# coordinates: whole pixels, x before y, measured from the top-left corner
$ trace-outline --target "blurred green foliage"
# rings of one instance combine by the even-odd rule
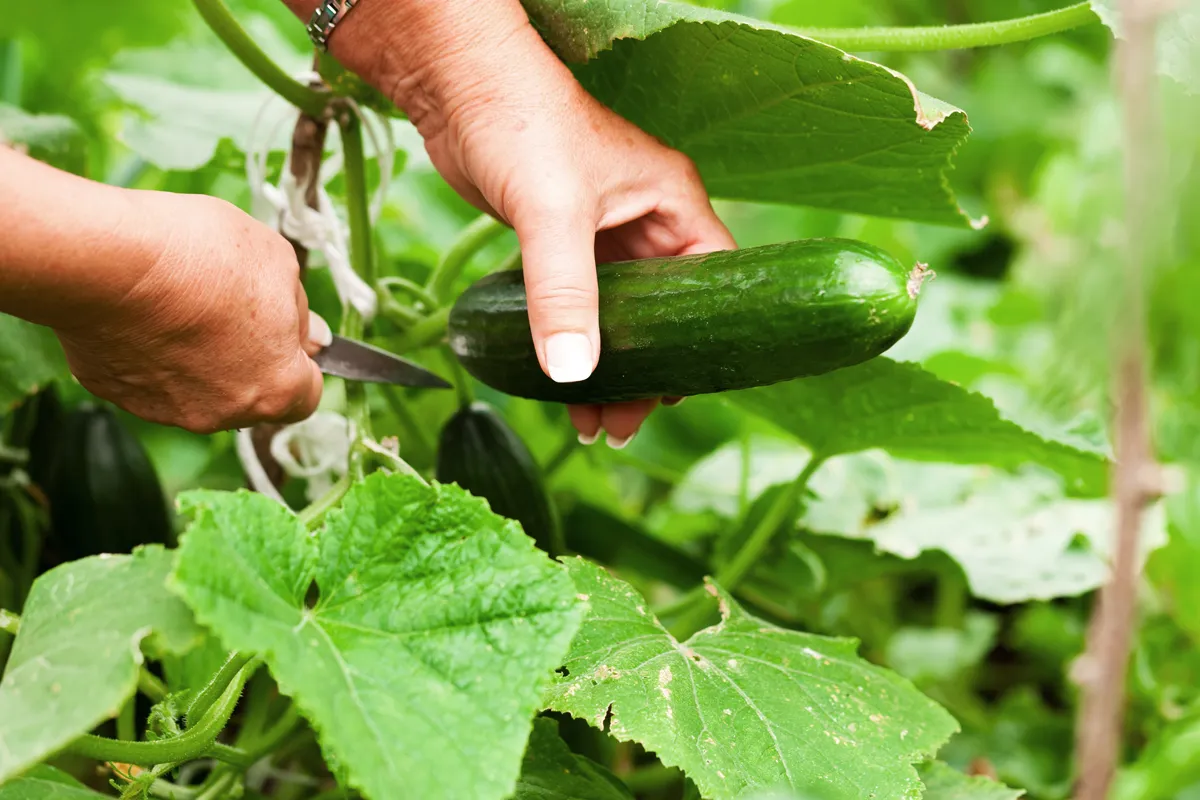
[[[1121,125],[1111,83],[1111,36],[1099,25],[1040,41],[993,50],[911,55],[863,54],[907,74],[922,89],[967,111],[974,133],[958,154],[951,182],[970,212],[990,216],[988,228],[975,232],[778,206],[721,202],[716,206],[743,246],[813,236],[844,236],[868,240],[906,260],[928,262],[938,273],[911,334],[891,353],[991,397],[1005,414],[1031,427],[1069,428],[1088,441],[1102,442],[1109,409],[1108,338],[1112,331],[1121,213]],[[815,632],[861,637],[863,655],[904,673],[954,714],[964,727],[942,755],[955,767],[995,776],[1039,800],[1069,797],[1077,690],[1069,674],[1083,646],[1091,594],[1003,605],[971,597],[963,567],[937,549],[909,559],[878,552],[870,538],[838,538],[805,522],[746,583],[740,597],[758,615]],[[240,134],[262,99],[249,75],[220,50],[186,3],[152,1],[49,0],[18,4],[0,16],[0,129],[37,126],[57,164],[92,177],[138,188],[215,194],[249,208]],[[1184,476],[1182,489],[1168,504],[1168,543],[1150,559],[1133,669],[1118,798],[1200,797],[1200,371],[1200,157],[1198,100],[1165,78],[1169,209],[1175,214],[1170,247],[1151,278],[1154,420],[1160,456]],[[725,506],[680,502],[707,459],[761,447],[793,448],[772,426],[709,396],[657,414],[626,451],[576,447],[563,410],[504,397],[477,386],[477,395],[498,407],[544,465],[569,532],[594,529],[613,538],[596,558],[630,567],[626,574],[654,601],[672,600],[677,588],[637,578],[639,562],[671,558],[681,582],[756,520],[772,485],[790,481],[790,472],[748,490],[753,476],[732,475]],[[401,158],[379,226],[383,271],[422,280],[473,211],[436,176],[407,123],[394,121]],[[931,24],[983,21],[1051,10],[1057,0],[704,0],[701,4],[791,25],[835,26]],[[232,488],[243,482],[230,435],[200,437],[125,418],[143,436],[170,492],[198,486]],[[402,454],[423,471],[434,464],[429,442],[454,409],[454,398],[400,391],[401,400],[429,440],[424,443],[381,393],[373,393],[378,434],[399,436]],[[868,529],[912,500],[914,489],[864,498],[873,465],[859,462],[857,479],[813,483],[820,509],[854,513],[855,527]],[[230,6],[292,70],[307,64],[302,30],[276,0],[238,0]],[[197,129],[185,111],[164,127],[147,110],[171,111],[187,88],[204,95],[223,115],[211,130]],[[341,314],[327,271],[317,268],[306,277],[313,306],[334,321]],[[165,169],[145,163],[127,143],[150,135],[165,155],[199,168]],[[515,244],[508,236],[479,254],[463,279],[473,280],[496,266]],[[394,332],[381,322],[375,332],[384,341]],[[68,403],[87,394],[71,384]],[[433,351],[417,355],[440,369]]]

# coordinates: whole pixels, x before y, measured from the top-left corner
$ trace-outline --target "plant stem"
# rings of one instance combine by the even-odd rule
[[[443,348],[442,353],[443,359],[453,376],[453,383],[460,407],[467,408],[474,402],[474,395],[470,381],[470,377],[449,348]]]
[[[262,51],[235,19],[223,0],[193,0],[195,6],[207,24],[244,66],[278,95],[308,115],[315,117],[322,117],[333,97],[312,89],[292,79]]]
[[[757,562],[783,526],[796,515],[802,504],[810,479],[826,460],[824,456],[814,453],[800,474],[776,499],[742,546],[716,574],[714,582],[727,592],[733,592],[741,581]],[[672,607],[659,613],[664,617],[677,610],[680,615],[670,627],[672,634],[682,642],[704,627],[711,613],[711,607],[703,600],[709,596],[702,586],[686,595]]]
[[[343,147],[351,265],[361,278],[369,284],[374,284],[374,260],[372,256],[373,238],[371,228],[363,140],[360,120],[352,113],[347,112],[339,117],[338,121],[341,131]],[[370,413],[365,386],[357,382],[347,382],[346,389],[349,417],[355,428],[356,443],[372,436]],[[343,323],[358,329],[348,333],[352,336],[362,336],[363,322],[354,309],[348,307]],[[360,448],[355,447],[352,453],[350,474],[360,478],[363,470],[363,458]]]
[[[1157,64],[1158,34],[1168,3],[1148,0],[1123,0],[1118,4],[1125,30],[1117,42],[1117,89],[1122,107],[1125,205],[1124,260],[1120,281],[1113,281],[1121,300],[1110,338],[1116,460],[1111,476],[1116,536],[1110,579],[1101,590],[1090,620],[1085,653],[1074,671],[1082,690],[1076,729],[1076,764],[1078,783],[1074,796],[1080,800],[1102,800],[1111,796],[1112,779],[1122,758],[1128,664],[1137,616],[1140,578],[1138,553],[1143,513],[1155,495],[1161,494],[1161,467],[1156,463],[1152,438],[1149,372],[1153,359],[1147,333],[1147,286],[1170,238],[1165,174],[1167,142],[1164,134]]]
[[[350,261],[355,270],[369,285],[375,282],[372,249],[373,242],[369,212],[369,200],[365,166],[365,153],[361,125],[357,116],[346,112],[339,120],[342,136],[348,222],[350,231]]]
[[[523,265],[523,259],[521,250],[519,246],[512,249],[496,267],[496,272],[511,271],[522,269]]]
[[[576,434],[572,430],[566,437],[564,441],[557,450],[547,461],[543,471],[544,476],[547,480],[557,472],[570,458],[581,445]]]
[[[440,305],[437,299],[423,287],[412,281],[399,276],[388,276],[379,279],[376,285],[377,291],[381,289],[389,291],[394,288],[400,289],[427,306],[426,313],[435,309]]]
[[[160,702],[167,696],[168,690],[165,684],[156,676],[151,673],[144,666],[139,670],[138,681],[138,688],[146,697],[155,702]]]
[[[133,741],[137,739],[135,717],[136,693],[123,705],[116,720],[117,738],[126,741]]]
[[[826,459],[814,453],[809,462],[799,475],[775,501],[743,545],[729,562],[718,571],[715,580],[724,590],[732,592],[757,561],[783,525],[794,516],[812,477]]]
[[[0,609],[0,631],[3,631],[14,636],[18,634],[20,623],[20,619],[19,615],[1,608]]]
[[[192,700],[187,709],[185,715],[186,722],[189,727],[195,724],[197,720],[204,716],[223,694],[233,680],[252,658],[250,654],[233,651],[210,680]]]
[[[796,33],[847,51],[919,52],[968,49],[1003,45],[1030,40],[1101,21],[1089,2],[1081,2],[1058,10],[1009,20],[949,26],[852,28],[796,28]]]
[[[446,295],[473,256],[507,229],[504,225],[485,213],[464,228],[436,266],[427,283],[427,290],[440,302],[446,301]]]
[[[258,738],[254,741],[250,751],[255,761],[266,756],[276,749],[298,726],[303,719],[294,705],[290,703],[286,709],[275,722]]]
[[[159,764],[184,762],[206,756],[248,767],[252,762],[245,752],[220,744],[215,741],[233,714],[246,679],[257,666],[255,662],[245,666],[228,685],[208,713],[194,725],[176,737],[147,742],[134,742],[115,740],[88,734],[76,739],[67,749],[74,754],[104,762],[113,762],[152,766]]]
[[[353,483],[352,473],[346,472],[331,488],[326,494],[297,514],[297,518],[310,530],[316,527],[327,513],[338,504],[349,490]]]
[[[406,405],[398,389],[392,386],[381,386],[381,391],[386,402],[404,431],[404,435],[409,439],[409,443],[416,445],[425,461],[431,460],[435,449],[425,430],[412,414]]]
[[[395,349],[400,353],[404,353],[423,349],[436,343],[446,335],[450,310],[450,306],[444,306],[411,327],[400,339]]]

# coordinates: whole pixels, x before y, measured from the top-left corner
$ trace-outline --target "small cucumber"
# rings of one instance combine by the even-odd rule
[[[109,407],[84,404],[65,416],[47,492],[50,508],[52,540],[58,556],[66,561],[103,553],[128,553],[141,544],[156,543],[174,546],[175,534],[163,488],[147,453],[135,435],[125,427]]]
[[[582,383],[557,384],[542,373],[532,341],[522,272],[495,272],[466,289],[453,308],[448,322],[451,349],[469,373],[488,386],[514,396],[563,403],[602,403],[668,396],[686,396],[761,386],[849,367],[881,355],[906,334],[914,321],[920,287],[928,272],[925,266],[905,267],[888,253],[865,243],[841,239],[814,239],[733,251],[605,264],[599,267],[601,353],[596,371]]]
[[[533,538],[540,548],[555,557],[563,552],[560,523],[545,486],[541,469],[523,441],[489,405],[477,401],[455,413],[442,430],[439,441],[436,476],[440,483],[455,483],[475,496],[486,499],[496,514],[519,522],[527,535]]]

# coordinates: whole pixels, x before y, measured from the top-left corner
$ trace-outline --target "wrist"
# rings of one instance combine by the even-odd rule
[[[97,317],[102,306],[119,302],[153,261],[152,224],[139,208],[134,192],[76,177],[15,153],[0,153],[0,187],[14,201],[0,208],[0,223],[12,234],[0,240],[0,310],[55,329],[79,326]]]
[[[329,51],[342,65],[356,73],[389,97],[428,139],[437,134],[460,108],[529,94],[534,91],[553,91],[575,84],[570,72],[552,53],[533,28],[519,0],[437,0],[361,0],[337,26],[329,41]],[[286,0],[293,11],[306,21],[321,0]]]

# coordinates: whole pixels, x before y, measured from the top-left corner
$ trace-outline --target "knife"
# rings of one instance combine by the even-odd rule
[[[451,384],[424,368],[394,354],[359,341],[348,339],[334,335],[331,344],[312,357],[324,374],[360,382],[382,383],[414,387],[447,389],[453,388]]]

